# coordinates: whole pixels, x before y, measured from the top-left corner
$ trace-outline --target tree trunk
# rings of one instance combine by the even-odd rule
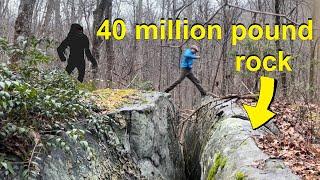
[[[98,63],[100,60],[100,48],[102,44],[103,40],[99,37],[96,36],[96,32],[98,31],[99,27],[103,21],[104,20],[104,16],[107,6],[107,0],[101,0],[101,1],[97,3],[97,6],[93,13],[94,18],[93,21],[93,35],[92,40],[93,38],[92,49],[92,53],[94,57],[97,61]],[[95,80],[98,79],[98,72],[94,71],[93,75],[93,79]]]
[[[97,6],[94,12],[93,13],[94,18],[93,23],[93,35],[92,40],[93,38],[92,49],[92,53],[96,60],[99,61],[100,57],[100,47],[102,43],[102,39],[101,38],[96,36],[96,32],[98,31],[99,27],[103,21],[104,19],[104,12],[106,11],[107,5],[107,0],[101,0],[99,4],[97,4]]]
[[[221,57],[222,65],[222,78],[221,89],[221,93],[222,95],[226,95],[228,91],[228,80],[229,82],[227,75],[227,60],[228,62],[227,55],[227,43],[223,43],[221,53],[222,53]],[[223,10],[223,25],[224,41],[227,41],[228,37],[228,25],[229,27],[227,7],[224,7]],[[224,0],[224,3],[228,2],[226,1],[228,0]]]
[[[316,85],[316,78],[315,69],[318,64],[320,57],[319,59],[320,54],[319,49],[320,47],[319,43],[320,37],[320,31],[319,26],[320,28],[320,11],[319,13],[320,4],[319,0],[313,0],[313,12],[314,28],[314,40],[311,51],[312,53],[309,72],[309,99],[310,101],[314,101],[315,100],[315,96],[316,88],[318,88]]]
[[[46,12],[44,19],[42,23],[41,32],[41,34],[47,34],[47,29],[48,29],[47,27],[50,23],[51,21],[54,8],[54,1],[50,0],[51,1],[47,1],[47,5]]]
[[[36,1],[37,0],[21,0],[20,2],[18,16],[15,22],[15,27],[14,25],[15,30],[14,37],[14,41],[15,45],[18,45],[18,39],[20,40],[27,39],[30,37],[31,33],[32,22],[33,12]],[[10,62],[14,64],[18,62],[21,57],[20,53],[16,53],[11,57]]]
[[[15,33],[14,37],[15,43],[19,36],[28,37],[31,35],[31,31],[33,12],[34,8],[36,1],[37,0],[21,0],[19,7],[19,11],[18,16],[15,22]]]
[[[112,77],[113,70],[114,64],[114,58],[113,41],[111,37],[110,39],[106,41],[106,50],[107,58],[106,62],[107,64],[106,73],[107,87],[112,87],[113,78]],[[112,0],[107,0],[106,17],[106,18],[110,20],[110,22],[112,21]],[[110,26],[111,26],[112,23],[110,23]],[[110,28],[111,30],[111,27]]]
[[[280,74],[281,78],[282,90],[284,98],[285,97],[287,96],[287,87],[286,74],[285,72],[281,72]],[[280,14],[280,4],[283,4],[282,0],[276,0],[275,3],[275,12],[276,14]],[[275,41],[276,47],[276,52],[279,52],[281,49],[281,45],[279,40],[277,41]],[[278,25],[282,24],[281,23],[280,16],[275,16],[275,23]]]
[[[56,28],[55,34],[55,38],[57,41],[61,41],[64,37],[61,36],[61,32],[63,32],[59,29],[62,29],[61,18],[60,10],[61,4],[60,6],[61,1],[59,0],[54,0],[55,2],[55,30]]]
[[[141,49],[140,47],[142,43],[142,41],[138,42],[134,39],[133,50],[133,57],[134,55],[133,62],[133,73],[137,76],[139,80],[143,80],[144,79],[143,74],[143,68],[142,68],[144,64],[143,60],[143,56],[140,54],[142,54],[140,49]],[[142,0],[138,0],[138,3],[135,8],[136,15],[135,18],[135,24],[138,24],[142,22],[142,6],[143,2]]]

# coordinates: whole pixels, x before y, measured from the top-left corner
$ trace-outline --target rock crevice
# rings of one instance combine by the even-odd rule
[[[242,176],[248,179],[256,179],[263,180],[272,179],[289,180],[300,179],[292,173],[290,169],[285,166],[282,160],[277,159],[273,159],[259,149],[254,141],[253,136],[260,136],[270,132],[268,128],[263,127],[258,130],[252,130],[250,123],[246,118],[238,118],[247,116],[243,110],[235,101],[235,99],[223,100],[219,100],[207,97],[202,101],[201,108],[195,115],[193,119],[186,124],[184,135],[184,154],[187,179],[199,179],[203,180],[220,179],[241,179]]]

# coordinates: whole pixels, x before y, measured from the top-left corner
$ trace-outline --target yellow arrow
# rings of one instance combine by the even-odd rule
[[[262,126],[275,116],[275,115],[276,114],[269,110],[269,107],[272,102],[274,97],[277,84],[277,82],[275,79],[267,77],[261,77],[260,80],[260,93],[258,102],[256,106],[255,107],[247,105],[243,105],[243,106],[247,113],[251,122],[252,128],[256,129]]]

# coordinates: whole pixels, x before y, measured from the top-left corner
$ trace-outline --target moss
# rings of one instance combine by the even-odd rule
[[[240,145],[240,146],[244,146],[248,145],[248,141],[247,140],[243,141]]]
[[[226,156],[225,158],[221,153],[216,153],[214,156],[214,163],[211,167],[208,174],[207,179],[208,180],[215,180],[215,176],[217,173],[220,167],[220,169],[223,169],[225,167],[227,160]]]
[[[236,180],[245,180],[245,176],[246,177],[244,173],[240,171],[239,171],[237,172],[236,172],[235,176]]]
[[[141,95],[139,91],[134,89],[102,89],[94,91],[92,93],[96,98],[95,97],[95,102],[101,107],[107,110],[107,111],[111,111],[121,107],[122,106],[126,104],[130,104],[136,101],[137,100],[142,101]]]
[[[211,167],[208,174],[207,179],[208,180],[215,180],[215,176],[217,172],[217,170],[218,168],[214,165],[212,166]]]
[[[97,91],[97,88],[94,82],[92,81],[88,81],[90,82],[78,83],[78,85],[79,89],[84,90],[91,92],[95,91],[96,89]]]
[[[225,166],[227,161],[227,158],[226,157],[222,157],[221,162],[221,166],[220,164],[221,168],[222,170]]]
[[[280,164],[279,164],[275,167],[278,169],[284,169],[284,167]]]

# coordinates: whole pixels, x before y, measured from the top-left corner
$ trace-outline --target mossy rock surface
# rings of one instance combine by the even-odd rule
[[[94,100],[98,106],[110,112],[120,108],[125,105],[128,104],[132,104],[138,101],[139,102],[143,101],[142,92],[139,91],[135,89],[100,89],[98,90],[92,92],[92,93],[94,97]]]

